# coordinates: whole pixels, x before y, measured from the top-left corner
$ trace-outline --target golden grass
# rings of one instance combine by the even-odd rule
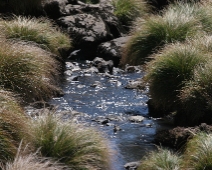
[[[30,123],[30,130],[32,135],[31,144],[37,148],[41,148],[41,154],[46,157],[51,157],[64,163],[72,169],[77,169],[98,170],[96,169],[107,170],[108,168],[108,156],[109,152],[105,140],[101,134],[95,130],[91,128],[82,126],[78,124],[74,124],[73,122],[65,122],[63,121],[55,115],[51,114],[45,114],[38,117]]]
[[[5,89],[8,89],[16,93],[21,95],[25,101],[33,101],[47,99],[59,91],[56,86],[59,80],[59,73],[60,65],[52,56],[52,54],[34,45],[29,43],[25,43],[9,42],[3,39],[1,40],[0,53],[0,86]]]
[[[18,16],[14,16],[13,18],[6,20],[1,19],[0,22],[0,37],[3,37],[7,39],[13,39],[27,41],[34,42],[40,45],[40,47],[45,48],[43,49],[48,50],[57,55],[60,55],[59,49],[69,49],[71,46],[71,41],[69,37],[64,33],[61,32],[57,26],[52,23],[51,22],[51,21],[46,18],[35,18]]]
[[[0,161],[1,163],[5,163],[6,161],[14,159],[18,146],[22,139],[26,138],[28,137],[28,133],[27,128],[28,130],[28,125],[27,123],[28,119],[25,115],[24,112],[20,106],[16,101],[17,100],[13,97],[12,93],[1,90],[0,91],[0,149]]]

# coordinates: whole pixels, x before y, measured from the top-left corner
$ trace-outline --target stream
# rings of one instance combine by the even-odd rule
[[[155,150],[156,146],[153,144],[154,136],[157,130],[168,128],[161,119],[154,119],[148,116],[148,108],[146,103],[148,100],[148,89],[141,91],[134,89],[126,89],[125,87],[128,81],[137,79],[142,77],[145,74],[141,72],[131,73],[126,73],[119,70],[111,76],[103,74],[91,73],[86,73],[84,70],[88,69],[88,64],[84,63],[75,63],[76,68],[74,69],[69,67],[69,62],[66,62],[67,72],[62,88],[65,94],[63,97],[53,98],[51,104],[58,106],[58,111],[67,111],[74,110],[79,112],[86,113],[83,116],[79,117],[77,121],[84,123],[90,126],[94,126],[101,130],[109,141],[110,146],[113,150],[112,163],[112,170],[125,170],[124,165],[129,162],[138,161],[150,151]],[[129,119],[130,116],[137,116],[137,115],[145,117],[142,122],[131,122]],[[114,126],[120,127],[121,130],[114,131]]]

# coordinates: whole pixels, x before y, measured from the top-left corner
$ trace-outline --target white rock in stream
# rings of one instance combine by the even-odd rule
[[[129,119],[129,121],[134,122],[141,122],[145,119],[144,118],[143,116],[130,116]]]

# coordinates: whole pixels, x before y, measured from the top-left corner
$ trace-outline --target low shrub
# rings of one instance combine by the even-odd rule
[[[114,13],[118,18],[124,26],[131,26],[133,22],[138,17],[145,16],[146,14],[149,10],[147,3],[143,0],[113,0],[112,3],[115,9],[114,8]]]
[[[138,169],[139,170],[174,170],[180,170],[181,168],[182,161],[180,156],[177,155],[172,153],[172,152],[166,149],[160,149],[157,151],[151,152],[147,155],[149,156],[144,157],[142,161],[141,160],[141,164]]]
[[[51,23],[48,19],[44,18],[32,18],[28,17],[16,16],[9,20],[1,20],[0,23],[0,36],[12,40],[16,39],[17,40],[21,40],[25,41],[34,42],[40,45],[40,47],[50,51],[55,54],[60,55],[59,51],[57,50],[62,49],[66,49],[70,48],[70,40],[67,35],[66,35],[60,31],[59,30],[56,26]]]
[[[210,134],[201,133],[196,135],[187,143],[184,162],[186,168],[188,169],[201,170],[208,170],[212,169],[212,135]]]
[[[0,90],[0,149],[0,163],[5,163],[6,161],[14,159],[15,156],[19,145],[22,139],[27,138],[28,134],[27,127],[27,122],[28,120],[24,113],[24,112],[13,96],[12,93],[4,91],[5,90]]]
[[[183,44],[178,43],[166,46],[161,52],[153,56],[155,60],[152,61],[147,64],[147,74],[145,78],[149,83],[150,93],[154,107],[162,109],[176,109],[179,103],[180,90],[185,86],[186,82],[192,79],[194,74],[194,71],[198,65],[200,65],[206,62],[208,58],[208,56],[200,50],[189,44],[185,43]]]
[[[32,136],[32,140],[30,143],[37,148],[41,148],[41,154],[46,157],[51,157],[64,163],[72,169],[86,169],[90,170],[101,169],[107,169],[108,157],[108,149],[106,145],[105,140],[100,134],[100,133],[93,129],[87,127],[83,127],[77,124],[70,122],[62,122],[59,118],[54,115],[50,114],[40,115],[36,120],[33,120],[30,124]]]
[[[196,4],[178,3],[174,4],[176,5],[171,5],[163,12],[161,16],[160,15],[152,16],[142,21],[138,20],[133,31],[132,30],[132,35],[130,39],[126,44],[123,50],[123,56],[121,60],[121,64],[123,65],[127,64],[136,65],[144,63],[149,55],[155,52],[161,48],[166,44],[171,43],[178,41],[183,41],[196,35],[202,27],[199,23],[198,19],[194,17],[194,13],[196,9]]]
[[[24,101],[32,101],[43,100],[47,99],[56,94],[60,92],[56,85],[59,78],[59,63],[53,59],[52,54],[34,45],[25,43],[18,43],[8,42],[2,39],[0,49],[0,86],[5,89],[8,89],[15,92],[23,97]]]

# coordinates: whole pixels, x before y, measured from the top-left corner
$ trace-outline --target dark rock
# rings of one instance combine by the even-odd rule
[[[102,86],[101,82],[97,81],[95,83],[90,86],[95,88],[99,87],[103,87]]]
[[[126,73],[130,73],[141,72],[141,66],[131,66],[127,64],[125,66],[125,71]]]
[[[68,77],[67,80],[70,81],[79,81],[79,76],[70,76],[72,77]]]
[[[119,126],[115,125],[114,126],[113,130],[115,134],[117,131],[121,131],[122,130]]]
[[[201,124],[201,125],[194,127],[187,127],[189,128],[181,127],[177,127],[173,129],[167,130],[158,131],[156,134],[155,139],[155,143],[157,144],[161,144],[165,146],[167,146],[178,149],[183,149],[183,148],[188,140],[190,139],[196,134],[200,132],[204,132],[211,133],[212,131],[212,126],[208,125],[204,123]]]
[[[100,16],[96,15],[86,14],[77,14],[75,15],[67,16],[63,17],[58,20],[58,24],[66,28],[70,36],[73,40],[73,43],[76,49],[81,49],[80,54],[80,55],[84,57],[84,59],[88,59],[92,60],[95,56],[96,51],[98,44],[111,39],[114,38],[108,29],[105,23]]]
[[[99,116],[94,119],[92,120],[99,123],[100,124],[105,124],[109,123],[109,120],[103,116]]]
[[[76,0],[68,0],[68,3],[73,5],[78,4],[78,1]]]
[[[96,51],[99,44],[110,40],[122,36],[125,32],[122,26],[117,18],[113,13],[113,9],[112,5],[108,2],[102,1],[98,4],[86,4],[82,2],[78,1],[76,5],[70,4],[66,5],[65,8],[60,5],[60,12],[62,16],[57,21],[58,25],[66,29],[73,40],[73,46],[77,49],[81,49],[79,55],[84,59],[93,60],[96,55]]]
[[[127,82],[129,83],[124,87],[127,89],[138,89],[142,88],[142,82],[141,84],[142,80],[143,79],[139,79],[135,80],[131,80]]]
[[[122,54],[121,55],[122,51],[121,53],[122,48],[128,40],[129,39],[129,35],[128,37],[123,37],[117,38],[107,42],[105,42],[99,45],[97,51],[97,56],[102,56],[100,57],[104,59],[105,60],[112,60],[114,62],[114,66],[118,67]]]
[[[68,0],[49,0],[51,1],[46,1],[44,5],[44,10],[47,16],[52,19],[57,19],[64,15],[65,13],[65,7],[68,2]]]
[[[97,67],[100,73],[108,73],[108,71],[111,75],[113,72],[113,61],[109,60],[110,61],[105,61],[104,59],[97,57],[93,60],[93,63],[92,61],[93,66]]]
[[[125,169],[130,170],[135,170],[140,166],[140,162],[131,162],[127,163],[124,165]]]

